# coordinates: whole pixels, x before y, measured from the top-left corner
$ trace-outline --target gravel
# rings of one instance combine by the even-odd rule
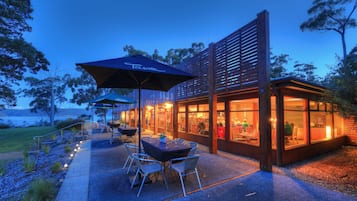
[[[70,155],[67,153],[65,153],[65,146],[70,146],[73,150],[76,144],[74,143],[62,143],[60,144],[56,144],[51,146],[48,153],[45,153],[43,149],[39,152],[30,154],[28,157],[32,158],[35,162],[35,166],[34,170],[30,172],[25,172],[24,161],[25,160],[21,159],[7,161],[5,168],[5,174],[0,177],[0,201],[7,200],[21,200],[23,196],[28,189],[30,183],[35,180],[40,178],[47,179],[53,181],[56,185],[58,191],[64,179],[66,174],[66,170],[63,166],[66,162],[68,165],[71,161]],[[59,173],[53,173],[51,169],[52,165],[56,162],[60,162],[62,166],[62,169]]]

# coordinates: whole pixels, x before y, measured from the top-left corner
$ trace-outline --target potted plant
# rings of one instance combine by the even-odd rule
[[[166,143],[167,138],[165,134],[163,133],[161,133],[160,136],[160,143]]]
[[[292,136],[293,128],[293,124],[291,124],[288,122],[286,122],[284,126],[284,135],[287,136]]]

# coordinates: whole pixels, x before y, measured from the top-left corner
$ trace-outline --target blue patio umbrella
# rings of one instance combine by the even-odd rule
[[[139,139],[138,143],[140,146],[141,134],[141,89],[149,89],[154,90],[167,91],[174,86],[180,83],[194,78],[195,76],[191,74],[175,68],[140,55],[129,56],[118,58],[75,64],[83,68],[93,76],[99,88],[130,88],[139,90],[139,104],[138,135]],[[139,145],[139,153],[141,149]]]
[[[100,96],[88,102],[93,103],[95,103],[95,107],[107,108],[110,107],[112,108],[112,121],[111,125],[112,129],[112,138],[114,134],[113,127],[114,129],[114,118],[113,120],[114,112],[114,107],[118,104],[131,104],[136,102],[132,99],[128,97],[122,96],[114,92],[101,96]]]

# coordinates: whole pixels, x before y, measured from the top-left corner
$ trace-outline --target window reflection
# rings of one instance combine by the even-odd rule
[[[257,145],[259,145],[258,134],[259,117],[258,102],[258,98],[253,98],[255,99],[236,100],[230,101],[230,123],[231,141],[237,141]]]
[[[285,147],[287,148],[299,145],[307,144],[307,134],[308,128],[306,123],[307,121],[307,100],[305,99],[293,97],[284,96],[284,133]]]

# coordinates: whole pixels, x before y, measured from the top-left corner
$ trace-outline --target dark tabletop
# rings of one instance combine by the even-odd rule
[[[170,160],[174,158],[183,157],[187,156],[190,150],[191,149],[189,145],[184,144],[180,143],[176,143],[173,141],[169,140],[168,139],[166,143],[161,143],[159,138],[152,138],[144,137],[143,139],[142,137],[142,142],[145,152],[156,159],[163,162]]]

